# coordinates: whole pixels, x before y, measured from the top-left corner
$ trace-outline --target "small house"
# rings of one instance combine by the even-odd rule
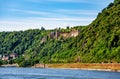
[[[11,53],[13,54],[10,54],[10,58],[13,59],[15,59],[19,56],[15,53]]]
[[[9,60],[9,57],[6,53],[4,56],[3,54],[2,60],[6,61]]]

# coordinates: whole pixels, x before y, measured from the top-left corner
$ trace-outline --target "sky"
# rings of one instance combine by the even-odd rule
[[[78,26],[89,25],[96,17],[98,13],[110,3],[114,1],[112,0],[0,0],[0,31],[15,31],[31,29],[41,29],[39,28],[44,27],[47,29],[52,29],[60,27],[62,28],[66,28],[66,26],[71,26],[69,27]]]

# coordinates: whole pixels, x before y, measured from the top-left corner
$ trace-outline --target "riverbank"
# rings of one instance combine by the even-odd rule
[[[49,68],[57,68],[70,69],[75,69],[88,70],[92,70],[105,71],[113,71],[120,72],[120,63],[68,63],[66,64],[47,64],[46,66]]]
[[[77,69],[84,70],[91,70],[106,71],[111,71],[120,72],[120,63],[59,63],[55,64],[37,64],[31,67],[34,68],[53,68],[68,69],[76,69],[79,70]],[[1,67],[19,67],[19,65],[17,64],[9,64],[5,65],[1,65]]]
[[[1,67],[19,67],[19,65],[17,64],[8,64],[4,65],[1,65]]]

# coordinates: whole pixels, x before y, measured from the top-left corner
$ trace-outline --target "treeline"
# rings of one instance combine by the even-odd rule
[[[98,14],[97,18],[89,25],[87,26],[79,26],[72,28],[67,27],[67,29],[59,29],[60,31],[65,32],[69,32],[73,29],[76,29],[80,31],[78,36],[76,37],[71,37],[66,39],[62,39],[62,38],[58,40],[49,38],[49,34],[56,30],[44,30],[46,29],[38,30],[31,30],[15,32],[1,32],[0,35],[0,54],[6,53],[10,54],[9,53],[13,52],[18,54],[20,56],[16,59],[11,61],[14,63],[18,63],[21,66],[31,66],[37,63],[70,63],[74,62],[93,63],[120,63],[120,2],[119,0],[115,0],[114,3],[110,3],[108,7],[102,10],[102,12]],[[45,40],[42,44],[41,42],[42,38],[46,38],[46,42]]]
[[[16,53],[19,57],[20,59],[21,57],[21,56],[25,54],[28,49],[29,49],[33,51],[35,50],[37,45],[39,46],[40,45],[40,41],[44,36],[50,32],[51,31],[44,31],[46,30],[41,28],[41,30],[37,29],[31,30],[33,29],[29,30],[23,31],[16,32],[18,31],[10,32],[0,32],[0,39],[1,37],[0,42],[0,55],[3,56],[7,56],[11,54],[12,53]],[[2,64],[13,63],[11,62],[15,63],[14,62],[13,60],[9,60],[9,63],[8,61],[4,62],[6,61],[0,61],[1,63]],[[2,60],[2,57],[0,57],[1,59]]]
[[[35,30],[29,30],[25,31],[13,32],[1,32],[0,35],[0,39],[1,37],[0,42],[0,54],[4,54],[17,53],[19,55],[23,54],[24,53],[26,52],[24,51],[30,48],[35,48],[36,44],[39,43],[40,39],[48,32],[45,32],[37,29]]]

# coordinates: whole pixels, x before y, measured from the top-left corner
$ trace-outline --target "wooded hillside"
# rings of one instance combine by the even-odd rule
[[[13,53],[17,53],[18,54],[18,58],[13,60],[10,60],[9,63],[15,62],[19,63],[20,66],[29,66],[33,65],[37,63],[70,63],[74,62],[93,63],[103,63],[101,62],[108,63],[113,63],[117,62],[120,63],[120,0],[114,0],[114,3],[111,3],[107,6],[109,7],[104,8],[101,13],[99,13],[97,17],[90,25],[86,26],[78,26],[73,28],[61,29],[59,27],[58,31],[62,34],[63,33],[70,34],[72,30],[78,30],[79,32],[80,33],[76,36],[71,36],[66,38],[61,35],[56,39],[54,38],[50,38],[50,34],[53,33],[55,36],[56,32],[56,29],[52,30],[47,30],[43,29],[39,30],[40,29],[23,31],[15,32],[1,32],[0,35],[0,53],[1,55]]]

